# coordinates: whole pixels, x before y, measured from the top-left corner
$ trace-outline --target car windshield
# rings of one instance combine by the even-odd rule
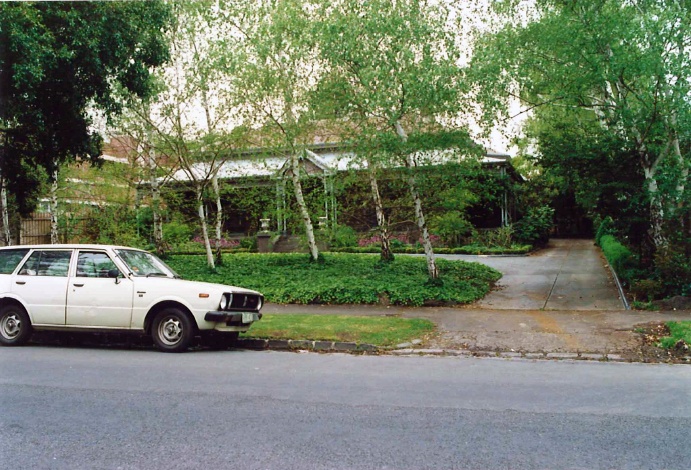
[[[147,252],[135,250],[118,249],[114,251],[128,267],[131,273],[136,276],[147,277],[164,277],[179,278],[181,277],[156,256]]]

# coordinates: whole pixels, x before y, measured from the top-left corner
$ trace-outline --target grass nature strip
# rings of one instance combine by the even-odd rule
[[[268,302],[284,304],[369,304],[386,303],[411,306],[467,304],[480,299],[490,291],[492,285],[501,277],[501,273],[482,264],[437,259],[440,276],[438,282],[429,282],[424,257],[398,256],[392,263],[380,263],[378,255],[335,253],[324,254],[322,262],[312,262],[308,255],[299,253],[277,254],[236,253],[224,255],[222,264],[213,272],[207,267],[204,256],[192,255],[176,255],[166,259],[172,268],[187,279],[241,286],[262,292]]]
[[[667,349],[673,348],[677,344],[679,340],[684,340],[685,343],[691,345],[691,321],[681,321],[679,322],[667,322],[666,324],[670,331],[670,336],[660,338],[660,347]]]
[[[248,332],[242,334],[241,337],[248,338],[353,342],[360,344],[370,344],[383,347],[392,346],[415,339],[421,338],[435,330],[433,323],[424,319],[407,319],[395,317],[352,316],[330,315],[288,314],[266,314],[261,321],[255,323]]]

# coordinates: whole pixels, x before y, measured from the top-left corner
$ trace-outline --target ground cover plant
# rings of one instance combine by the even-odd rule
[[[666,324],[669,329],[669,336],[660,338],[659,346],[666,349],[675,348],[681,340],[685,345],[691,345],[691,321],[682,321],[680,322],[667,322]]]
[[[369,316],[312,315],[306,314],[281,314],[277,315],[265,315],[260,322],[255,323],[249,331],[241,335],[246,338],[279,339],[352,342],[360,344],[370,344],[383,347],[392,346],[415,339],[420,339],[433,331],[434,327],[431,321],[423,319],[409,319],[393,317]]]
[[[398,256],[394,262],[381,263],[377,255],[336,253],[324,254],[317,263],[312,261],[307,255],[298,253],[280,254],[276,253],[260,254],[239,253],[223,255],[223,263],[214,270],[208,268],[202,255],[173,255],[167,261],[179,274],[188,279],[237,285],[258,290],[264,294],[268,302],[307,304],[313,303],[332,304],[386,304],[418,306],[423,305],[450,305],[471,303],[481,298],[489,292],[493,284],[501,277],[501,273],[484,265],[459,261],[439,260],[440,279],[433,281],[429,280],[424,257]]]

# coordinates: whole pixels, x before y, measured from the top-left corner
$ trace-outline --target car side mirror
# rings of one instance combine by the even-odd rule
[[[110,278],[114,278],[116,284],[119,284],[120,280],[120,273],[119,269],[115,268],[108,270],[108,277]]]

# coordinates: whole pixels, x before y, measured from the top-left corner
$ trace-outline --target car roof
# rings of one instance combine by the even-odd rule
[[[0,250],[17,249],[101,249],[99,250],[108,249],[123,249],[141,251],[146,251],[137,248],[115,245],[89,244],[38,244],[34,245],[15,245],[0,247]]]

